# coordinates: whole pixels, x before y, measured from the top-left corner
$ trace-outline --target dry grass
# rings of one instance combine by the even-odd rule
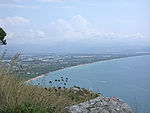
[[[26,102],[27,103],[38,106],[42,109],[44,109],[48,112],[61,113],[62,109],[68,106],[80,103],[96,97],[99,95],[84,89],[76,92],[76,93],[67,89],[60,89],[56,91],[56,89],[55,88],[51,88],[47,89],[41,88],[27,84],[17,78],[11,73],[11,69],[14,62],[18,56],[15,56],[10,63],[10,65],[8,69],[5,69],[4,66],[6,64],[1,65],[0,70],[0,109],[4,110],[2,109],[9,107],[14,108],[19,105],[24,106]]]

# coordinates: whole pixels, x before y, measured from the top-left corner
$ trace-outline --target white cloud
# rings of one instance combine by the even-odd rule
[[[12,43],[21,43],[19,44],[28,43],[40,43],[45,40],[47,39],[47,33],[44,32],[44,31],[37,28],[35,30],[34,28],[29,30],[29,27],[30,29],[32,25],[31,24],[29,19],[23,17],[15,16],[13,17],[7,17],[3,19],[0,18],[0,27],[1,27],[7,32],[7,36],[6,38],[8,39],[7,42]]]
[[[36,0],[36,1],[48,3],[48,2],[51,3],[62,3],[66,1],[70,2],[71,1],[76,1],[74,2],[80,1],[82,0]]]
[[[0,3],[0,7],[15,8],[24,8],[24,6],[22,5],[10,4],[8,4]]]
[[[98,4],[92,3],[87,4],[90,6],[96,6]]]
[[[17,43],[15,42],[24,43],[40,43],[44,42],[45,44],[54,43],[62,42],[66,41],[71,42],[76,42],[80,41],[84,42],[84,41],[88,43],[89,45],[91,42],[95,44],[96,45],[107,44],[106,42],[112,43],[121,42],[126,43],[130,43],[134,44],[135,40],[139,43],[140,42],[143,40],[145,40],[145,36],[144,36],[139,32],[132,34],[121,34],[114,32],[102,32],[99,30],[95,28],[91,28],[90,26],[91,26],[89,22],[83,17],[80,15],[75,15],[77,16],[73,16],[70,20],[58,19],[55,21],[50,23],[52,24],[49,27],[49,32],[47,32],[38,28],[33,28],[29,30],[31,24],[29,19],[22,17],[14,16],[16,17],[8,17],[4,19],[0,19],[0,25],[4,25],[1,27],[5,26],[5,30],[7,31],[8,35],[7,34],[8,40],[12,40],[9,42],[12,42]],[[15,30],[14,28],[14,24],[18,26],[15,26]]]
[[[38,30],[37,32],[39,37],[46,37],[46,34],[42,31]]]
[[[61,37],[61,39],[70,40],[76,40],[84,38],[87,38],[89,34],[92,30],[93,29],[89,29],[87,20],[80,15],[75,15],[77,16],[72,17],[72,19],[71,19],[68,21],[67,21],[63,19],[59,19],[54,22],[51,23],[51,26],[52,24],[55,30],[56,28],[57,34],[56,32],[57,37]]]
[[[85,25],[89,24],[88,23],[87,20],[80,15],[78,15],[74,16],[71,20],[71,22],[75,22],[76,24],[79,23]]]
[[[12,4],[0,3],[0,7],[3,8],[33,8],[33,9],[38,7],[34,6],[28,6],[15,4]]]
[[[7,32],[8,38],[12,38],[16,35],[12,32],[8,32],[8,34]]]
[[[73,8],[72,6],[63,6],[62,8],[68,9]]]
[[[87,20],[80,15],[77,15],[73,17],[70,22],[73,27],[78,31],[83,30],[85,30],[88,26],[87,27],[88,23]]]
[[[0,27],[1,27],[6,31],[7,35],[7,37],[11,40],[12,40],[15,38],[17,39],[25,36],[22,36],[26,34],[27,25],[29,25],[28,22],[29,24],[29,19],[24,18],[24,17],[15,16],[13,17],[7,17],[3,19],[0,19]]]
[[[21,25],[29,23],[29,19],[24,18],[24,17],[15,16],[13,17],[8,17],[7,16],[6,21],[13,25],[17,25],[21,24]]]
[[[36,30],[30,29],[28,35],[27,33],[27,37],[36,38],[34,39],[41,38],[46,38],[46,33],[40,30]]]
[[[0,25],[2,26],[4,23],[2,19],[0,19]]]
[[[29,29],[28,31],[26,27],[25,29],[22,30],[18,29],[14,30],[16,31],[7,30],[7,36],[6,38],[8,43],[11,44],[17,44],[15,43],[24,44],[28,44],[26,43],[31,44],[39,44],[44,42],[47,41],[47,36],[45,32],[41,30],[37,29]]]
[[[63,19],[59,19],[54,22],[51,23],[53,29],[55,29],[54,34],[53,32],[54,36],[52,37],[56,37],[59,40],[71,41],[86,40],[97,40],[97,42],[104,42],[102,41],[109,42],[113,41],[120,42],[125,42],[130,41],[134,42],[134,40],[142,40],[142,37],[144,40],[144,36],[140,33],[128,34],[123,34],[112,32],[102,32],[97,29],[95,29],[88,26],[91,26],[89,22],[83,17],[81,15],[77,15],[71,18],[71,19],[67,21]]]
[[[56,3],[60,3],[64,1],[65,0],[39,0],[37,1],[43,2],[47,2]]]
[[[134,34],[134,37],[144,38],[143,34],[139,33]]]

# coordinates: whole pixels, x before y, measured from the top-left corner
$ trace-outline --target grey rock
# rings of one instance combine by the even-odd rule
[[[81,90],[79,88],[73,87],[72,86],[71,90],[77,91]]]
[[[110,112],[104,109],[102,112],[103,113],[108,113]]]
[[[111,108],[110,113],[116,113],[118,112],[113,109],[112,110]]]
[[[110,97],[106,98],[102,96],[100,96],[87,102],[81,103],[80,104],[69,107],[66,107],[63,112],[66,113],[132,113],[132,111],[130,107],[120,99],[116,97]]]

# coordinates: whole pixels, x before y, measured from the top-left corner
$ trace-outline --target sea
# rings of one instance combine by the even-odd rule
[[[145,113],[150,112],[150,55],[142,55],[144,56],[139,56],[129,57],[117,59],[102,61],[78,66],[67,68],[53,72],[48,73],[45,77],[32,81],[33,86],[34,85],[38,85],[40,84],[44,87],[50,87],[55,86],[60,87],[58,86],[64,87],[62,86],[69,87],[78,86],[84,88],[85,88],[94,92],[98,92],[105,97],[114,96],[118,97],[120,98],[130,106],[133,110],[137,109],[138,113]],[[64,80],[61,84],[61,79],[65,79]],[[56,80],[60,80],[60,82],[58,81],[54,81]],[[66,82],[65,86],[63,82]],[[48,83],[51,81],[53,83]],[[67,77],[67,81],[66,80]]]

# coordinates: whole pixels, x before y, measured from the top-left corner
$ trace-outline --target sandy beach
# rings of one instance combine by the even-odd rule
[[[47,75],[48,73],[52,73],[50,72],[47,73],[47,74],[43,74],[36,77],[30,79],[24,82],[24,83],[28,83],[32,81],[43,77]],[[92,63],[97,63],[95,62],[90,63],[82,64],[80,64],[75,66],[67,67],[63,68],[63,69],[72,68],[78,67],[84,65],[92,64]],[[97,62],[101,62],[102,61],[97,61]],[[62,69],[58,69],[61,70],[62,70]],[[55,72],[55,71],[51,71],[54,72]],[[59,70],[55,70],[57,71]]]
[[[79,67],[79,66],[91,64],[99,62],[107,61],[112,60],[114,59],[108,59],[110,60],[105,60],[92,62],[91,63],[81,64],[74,66],[66,67],[61,69],[55,70],[58,71],[63,69],[72,68]],[[56,71],[53,71],[49,72],[45,74],[40,75],[36,77],[30,79],[24,82],[27,83],[37,79],[41,78],[45,76],[49,73],[55,72]],[[117,59],[118,59],[118,58],[117,57]]]
[[[24,82],[27,83],[37,79],[41,78],[45,76],[45,74],[38,76],[34,78],[32,78]]]
[[[99,62],[103,62],[113,60],[124,58],[128,58],[126,57],[122,57],[120,58],[116,58],[104,60],[92,62],[91,63],[81,64],[74,66],[66,67],[61,69],[55,70],[58,71],[63,69],[72,68],[79,67],[79,66],[91,64]],[[27,83],[37,79],[41,78],[45,76],[49,73],[56,72],[54,71],[50,72],[49,72],[45,74],[40,75],[36,77],[30,79],[24,82]],[[136,57],[134,56],[127,56],[130,57]],[[141,55],[136,55],[139,56]]]

